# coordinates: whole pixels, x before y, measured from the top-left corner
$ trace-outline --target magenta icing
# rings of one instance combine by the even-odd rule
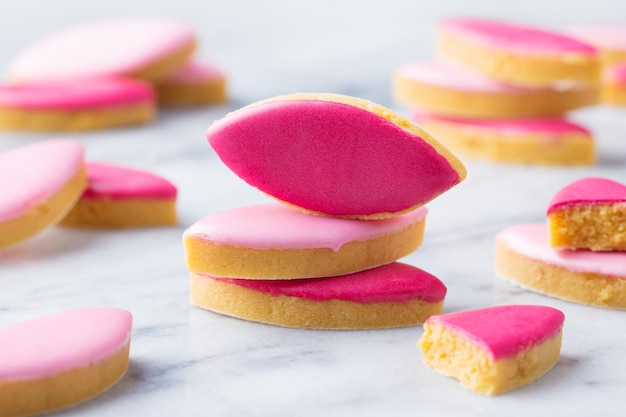
[[[222,80],[224,77],[221,71],[208,64],[195,61],[192,60],[186,63],[185,65],[174,72],[164,80],[164,82],[171,83],[191,84]]]
[[[356,220],[310,215],[281,204],[267,204],[233,208],[205,217],[188,228],[183,235],[193,237],[221,244],[259,249],[304,249],[327,248],[337,251],[345,244],[354,241],[370,240],[397,232],[424,219],[427,213],[426,207],[421,207],[403,215],[381,220]]]
[[[626,203],[626,186],[614,181],[605,178],[589,177],[572,182],[557,192],[551,200],[547,211],[548,215],[556,209],[566,206],[580,204],[619,203]]]
[[[30,109],[72,110],[72,109],[95,108],[110,106],[119,106],[142,103],[150,103],[154,101],[154,95],[150,86],[139,81],[127,79],[109,77],[66,81],[40,82],[21,84],[8,84],[0,85],[0,107],[8,107]]]
[[[444,157],[425,141],[370,111],[333,101],[301,99],[270,101],[241,109],[212,124],[207,131],[208,140],[223,162],[246,182],[278,199],[306,209],[333,215],[368,215],[386,212],[396,213],[424,203],[460,182],[459,175]]]
[[[69,140],[48,140],[29,144],[0,153],[0,208],[0,222],[12,220],[24,214],[32,208],[58,192],[73,178],[78,174],[84,164],[83,159],[84,150],[80,143]]]
[[[466,40],[478,43],[492,48],[500,49],[513,53],[533,55],[560,55],[574,53],[588,55],[594,55],[598,52],[594,47],[570,37],[553,32],[509,23],[481,19],[464,18],[450,19],[442,21],[440,28]]]
[[[619,84],[626,84],[626,61],[618,64],[613,65],[605,69],[604,74],[604,80]]]
[[[437,323],[478,345],[489,353],[492,358],[496,360],[512,357],[541,343],[559,333],[564,323],[564,314],[560,311],[551,307],[534,305],[506,305],[432,316],[425,323]]]
[[[559,117],[532,118],[518,119],[474,119],[468,118],[450,117],[432,114],[421,110],[416,110],[412,116],[417,123],[431,121],[438,121],[456,124],[460,126],[477,129],[497,131],[501,133],[530,133],[550,135],[555,135],[573,133],[580,133],[587,136],[591,141],[591,132],[584,127],[578,124]]]
[[[25,50],[10,63],[9,72],[12,78],[21,82],[25,81],[71,79],[118,75],[126,75],[151,65],[194,42],[195,36],[192,29],[185,23],[174,20],[152,18],[112,19],[87,23],[67,28],[48,36]]]
[[[464,91],[493,94],[521,94],[545,90],[549,90],[546,88],[532,87],[520,87],[509,84],[507,84],[454,64],[434,61],[424,61],[405,64],[397,69],[397,73],[404,78],[412,80],[416,82],[433,85],[441,87]]]
[[[168,181],[151,173],[125,167],[101,163],[90,162],[86,164],[89,185],[81,198],[100,198],[104,197],[116,199],[139,198],[171,199],[176,197],[177,193],[176,187]]]
[[[548,242],[548,230],[545,223],[525,224],[510,227],[500,232],[496,237],[498,241],[504,244],[511,250],[521,255],[547,264],[581,273],[590,273],[603,275],[616,278],[626,278],[626,252],[596,252],[584,250],[560,250],[552,248]]]
[[[205,276],[206,279],[213,279],[230,283],[275,296],[282,295],[316,301],[325,301],[335,299],[360,303],[405,302],[417,300],[421,300],[431,303],[442,301],[446,294],[446,287],[440,280],[425,271],[407,264],[395,262],[384,266],[347,275],[327,278],[319,278],[292,280],[257,280],[220,278]]]
[[[103,361],[119,353],[129,340],[133,316],[127,311],[115,308],[87,308],[56,313],[0,329],[0,383],[21,380],[29,380],[55,376],[64,371],[86,367]]]

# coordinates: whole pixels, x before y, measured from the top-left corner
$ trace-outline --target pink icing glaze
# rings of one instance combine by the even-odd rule
[[[397,73],[403,77],[421,83],[458,90],[492,94],[522,94],[544,90],[548,88],[531,87],[520,87],[498,81],[467,69],[463,67],[447,63],[432,61],[425,61],[406,64],[398,68]]]
[[[413,113],[412,117],[418,124],[429,121],[438,121],[455,124],[469,128],[494,131],[497,131],[504,134],[509,133],[530,133],[550,135],[556,135],[574,133],[580,133],[587,136],[591,141],[591,132],[581,125],[574,123],[562,118],[539,118],[517,119],[474,119],[442,116],[432,114],[418,110]]]
[[[207,133],[208,140],[223,162],[245,181],[278,199],[306,209],[333,215],[368,215],[386,212],[399,212],[426,202],[458,183],[459,175],[437,151],[422,139],[369,111],[337,102],[321,100],[277,100],[246,107],[229,115],[210,126]]]
[[[549,338],[558,334],[564,324],[564,314],[560,311],[551,307],[534,305],[506,305],[432,316],[425,323],[437,323],[459,334],[484,349],[495,360],[512,357],[543,342]]]
[[[141,103],[149,103],[154,101],[154,95],[150,86],[141,82],[128,79],[109,77],[68,81],[40,82],[24,84],[10,84],[0,85],[0,107],[8,107],[30,109],[54,109],[65,110],[125,105]]]
[[[461,18],[457,19],[449,19],[442,21],[440,26],[443,31],[447,31],[470,41],[492,48],[504,50],[508,52],[529,55],[555,55],[572,54],[595,55],[598,51],[592,46],[567,36],[545,30],[507,23],[480,19]]]
[[[0,153],[0,217],[0,223],[17,218],[59,191],[70,180],[77,175],[84,163],[83,158],[84,150],[80,143],[69,140],[53,140],[29,144]]]
[[[582,41],[593,45],[600,48],[604,48],[616,50],[626,50],[626,26],[616,26],[606,25],[604,26],[589,26],[573,28],[568,30],[568,34]]]
[[[21,82],[27,81],[87,78],[105,76],[126,75],[155,63],[176,51],[194,42],[195,36],[192,29],[185,23],[173,20],[150,18],[138,18],[134,19],[111,19],[87,23],[71,27],[55,33],[26,49],[14,59],[9,68],[11,77]]]
[[[388,302],[405,302],[417,300],[423,300],[430,303],[442,301],[446,293],[446,287],[441,281],[432,275],[418,268],[405,264],[396,262],[380,267],[348,275],[326,278],[320,278],[293,280],[256,280],[207,277],[207,279],[214,279],[227,282],[275,296],[282,295],[316,301],[325,301],[335,299],[366,304]]]
[[[211,215],[200,220],[187,229],[184,235],[218,243],[249,248],[264,249],[296,249],[327,248],[337,251],[345,244],[354,241],[368,240],[394,233],[425,218],[427,211],[426,207],[419,208],[404,215],[380,220],[356,220],[310,215],[281,204],[267,204],[234,208]]]
[[[151,173],[119,166],[100,163],[90,162],[86,165],[89,184],[82,197],[83,198],[100,198],[104,197],[116,199],[141,198],[172,199],[177,197],[177,189],[173,184],[166,180]]]
[[[604,79],[607,81],[619,84],[626,84],[626,62],[622,63],[616,64],[605,69],[604,74]]]
[[[163,81],[169,83],[191,84],[215,81],[221,81],[224,77],[222,73],[211,65],[194,61],[189,61],[188,63],[173,73]]]
[[[132,315],[127,311],[115,308],[87,308],[56,313],[0,329],[0,381],[30,380],[54,376],[68,370],[86,367],[105,360],[120,352],[130,338]]]
[[[626,186],[614,181],[603,178],[591,177],[575,181],[569,184],[557,192],[551,200],[547,212],[549,214],[555,210],[564,206],[583,204],[616,203],[626,203]]]
[[[582,250],[560,250],[552,248],[548,242],[548,232],[546,224],[524,224],[510,227],[497,234],[496,239],[504,244],[514,251],[524,256],[547,264],[581,273],[591,273],[604,275],[608,278],[626,278],[626,252],[597,252]]]

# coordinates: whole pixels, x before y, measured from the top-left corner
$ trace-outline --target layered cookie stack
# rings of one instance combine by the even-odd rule
[[[149,122],[155,117],[157,104],[181,106],[218,103],[226,100],[225,77],[210,65],[199,63],[192,55],[197,45],[197,38],[192,28],[183,22],[168,19],[146,18],[130,19],[111,19],[77,25],[52,34],[24,50],[9,65],[9,82],[0,86],[0,129],[27,131],[69,131],[98,129]]]
[[[573,36],[597,47],[601,54],[603,70],[602,83],[602,101],[607,104],[624,106],[626,103],[626,26],[590,26],[573,28],[569,32]]]
[[[374,103],[346,96],[323,94],[297,94],[274,98],[249,105],[214,123],[207,132],[208,140],[223,162],[244,180],[282,203],[235,208],[208,216],[191,226],[183,235],[187,263],[191,276],[191,302],[200,307],[239,318],[289,327],[331,329],[354,329],[392,327],[419,324],[431,315],[441,311],[446,288],[437,278],[420,269],[395,261],[421,246],[427,209],[423,205],[463,180],[466,174],[460,161],[428,134],[409,121]]]
[[[413,114],[415,121],[434,133],[453,151],[472,157],[514,163],[567,165],[590,164],[595,160],[594,143],[590,132],[585,128],[564,118],[565,112],[596,104],[599,100],[600,59],[597,50],[591,46],[564,35],[529,27],[478,19],[448,19],[440,23],[438,38],[438,47],[441,61],[411,63],[396,69],[393,79],[393,93],[396,100],[416,108]]]
[[[623,228],[626,215],[626,186],[604,178],[586,178],[570,184],[558,192],[550,202],[548,210],[548,224],[527,224],[510,227],[499,233],[496,238],[496,251],[495,266],[497,274],[522,286],[544,294],[580,303],[603,307],[626,309],[626,233]]]

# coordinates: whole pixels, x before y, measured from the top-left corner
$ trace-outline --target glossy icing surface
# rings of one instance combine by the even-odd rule
[[[306,209],[333,215],[373,215],[379,213],[397,213],[425,203],[461,181],[460,175],[451,165],[449,161],[424,140],[373,112],[352,105],[327,100],[305,99],[277,99],[266,101],[243,108],[212,124],[208,129],[207,138],[223,162],[245,181],[278,199]]]
[[[119,352],[129,340],[132,322],[132,316],[128,311],[115,308],[87,308],[56,313],[0,329],[0,381],[7,381],[35,379],[53,376],[67,370],[86,367],[104,360]]]
[[[522,94],[528,92],[542,91],[542,88],[532,87],[521,87],[501,82],[465,68],[454,64],[435,61],[424,61],[406,64],[398,68],[396,73],[400,76],[421,83],[436,85],[441,87],[465,91],[479,92],[493,94]]]
[[[69,140],[50,140],[29,144],[0,153],[0,214],[0,222],[11,220],[18,217],[57,192],[80,171],[83,166],[83,147],[80,143]]]
[[[549,134],[557,135],[571,133],[580,133],[586,135],[591,139],[591,132],[584,127],[576,123],[567,120],[563,118],[537,118],[515,119],[476,119],[449,117],[431,114],[424,111],[418,110],[413,113],[413,119],[418,123],[429,120],[434,121],[439,121],[475,129],[499,131],[500,132]]]
[[[69,79],[86,78],[116,75],[125,75],[146,67],[182,48],[194,42],[195,36],[192,29],[184,23],[174,20],[151,18],[118,18],[91,22],[70,27],[55,33],[43,39],[26,49],[11,62],[9,72],[11,78],[21,82],[26,81]]]
[[[459,334],[482,347],[496,360],[511,357],[538,344],[555,335],[561,330],[564,322],[564,314],[560,311],[551,307],[534,305],[506,305],[466,311],[462,311],[432,316],[425,323],[437,323]]]
[[[211,65],[192,60],[166,78],[163,82],[170,83],[175,83],[190,84],[222,80],[224,77],[223,73]]]
[[[443,20],[440,26],[442,30],[447,31],[468,40],[482,44],[486,46],[515,53],[533,55],[561,55],[571,53],[590,55],[596,54],[597,50],[592,46],[570,37],[553,32],[519,25],[481,19],[461,18]]]
[[[425,271],[407,264],[395,262],[384,266],[348,275],[326,278],[305,279],[297,280],[256,280],[234,279],[207,277],[207,279],[214,279],[227,282],[275,296],[282,295],[317,301],[324,301],[334,299],[364,303],[389,302],[404,302],[416,300],[422,300],[432,303],[442,301],[446,293],[446,287],[440,280]]]
[[[240,207],[227,210],[205,217],[191,226],[185,231],[185,235],[221,244],[260,249],[303,249],[328,248],[337,251],[346,243],[377,238],[399,231],[408,226],[424,219],[428,209],[422,207],[403,215],[381,220],[356,220],[310,215],[281,204],[260,205]]]
[[[151,88],[147,84],[133,80],[120,78],[106,77],[67,81],[39,82],[24,84],[8,84],[0,85],[0,107],[10,107],[14,108],[64,110],[136,104],[154,101],[154,94]]]
[[[610,179],[595,177],[588,177],[572,182],[557,192],[551,200],[548,207],[548,214],[555,210],[564,206],[579,204],[618,203],[626,203],[626,186]]]
[[[177,189],[172,183],[158,176],[148,172],[115,165],[92,162],[86,164],[89,185],[81,198],[100,198],[105,197],[117,199],[134,198],[147,198],[168,199],[175,198],[177,194]]]
[[[523,224],[510,227],[498,233],[496,239],[512,250],[523,256],[551,265],[582,273],[590,273],[606,275],[608,277],[622,278],[626,277],[626,252],[598,252],[583,250],[560,250],[552,248],[548,241],[548,230],[545,222],[535,224]]]

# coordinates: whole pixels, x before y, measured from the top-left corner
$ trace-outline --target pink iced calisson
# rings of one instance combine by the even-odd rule
[[[507,305],[431,316],[424,324],[425,331],[418,345],[424,356],[424,363],[445,375],[459,379],[461,384],[465,387],[485,395],[495,395],[531,383],[549,371],[558,360],[560,353],[564,316],[562,312],[551,307],[532,305]]]
[[[345,96],[326,94],[296,94],[291,96],[277,97],[250,105],[232,113],[212,124],[207,131],[208,141],[225,164],[246,182],[281,201],[305,211],[337,217],[373,219],[387,217],[405,213],[425,204],[463,180],[467,174],[461,162],[436,140],[416,125],[391,111],[368,101]]]
[[[571,37],[554,32],[526,26],[490,20],[470,18],[450,18],[442,21],[439,26],[438,50],[441,56],[464,65],[486,75],[502,81],[529,86],[547,86],[558,84],[598,83],[600,79],[600,58],[596,48]]]
[[[92,398],[114,385],[124,374],[128,366],[132,320],[131,314],[127,311],[115,308],[87,308],[56,313],[0,329],[0,343],[2,353],[0,357],[0,410],[2,416],[18,416],[36,414],[58,410]]]
[[[358,329],[396,327],[420,324],[428,317],[441,312],[446,291],[444,284],[434,276],[418,268],[403,263],[392,263],[387,265],[343,276],[293,280],[259,280],[218,278],[195,273],[191,273],[191,301],[197,306],[226,315],[254,321],[289,327],[328,329]]]

